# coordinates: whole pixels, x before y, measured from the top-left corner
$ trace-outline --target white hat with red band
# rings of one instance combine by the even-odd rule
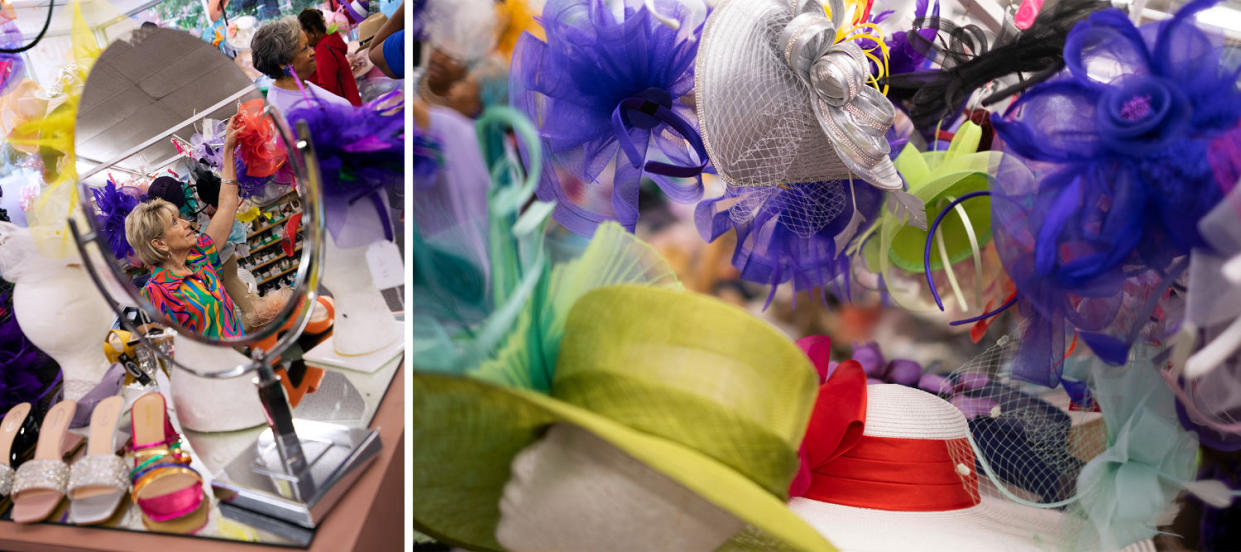
[[[914,388],[891,384],[867,386],[861,367],[843,362],[821,388],[802,449],[804,467],[809,469],[809,487],[790,501],[790,508],[843,551],[941,550],[956,552],[1063,550],[1089,530],[1079,518],[1053,510],[1020,505],[987,491],[985,476],[981,493],[974,452],[968,440],[969,427],[960,410],[938,397]],[[1126,552],[1154,549],[1149,540],[1127,546]]]

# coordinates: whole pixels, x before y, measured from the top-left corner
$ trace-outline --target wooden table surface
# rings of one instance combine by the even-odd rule
[[[379,456],[334,508],[318,529],[309,549],[313,552],[379,551],[401,550],[404,538],[404,415],[405,393],[404,366],[397,370],[370,426],[379,432],[383,446]],[[133,552],[165,549],[180,552],[212,551],[287,551],[300,549],[152,533],[47,524],[22,525],[0,521],[0,550],[18,552],[65,552],[98,551]]]

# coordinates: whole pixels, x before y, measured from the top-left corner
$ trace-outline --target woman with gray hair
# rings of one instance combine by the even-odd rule
[[[306,99],[299,87],[299,80],[308,93],[318,101],[346,106],[351,105],[348,101],[308,81],[315,71],[316,66],[314,50],[297,17],[287,16],[265,24],[257,30],[251,42],[251,51],[254,67],[274,81],[267,92],[267,102],[286,116],[291,109],[306,106]]]
[[[150,277],[140,292],[155,308],[188,329],[206,337],[219,338],[241,337],[243,333],[242,315],[220,279],[221,264],[216,245],[226,243],[240,202],[233,156],[236,143],[236,119],[230,119],[226,133],[223,156],[222,180],[216,209],[203,234],[199,234],[188,220],[180,218],[177,207],[163,199],[150,200],[135,207],[125,219],[126,239],[140,260],[151,269]]]

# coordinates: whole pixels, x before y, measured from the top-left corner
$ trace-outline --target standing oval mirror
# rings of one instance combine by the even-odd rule
[[[186,435],[212,505],[203,536],[305,545],[340,493],[376,455],[381,445],[376,432],[366,429],[396,370],[401,351],[400,326],[367,268],[376,248],[350,236],[392,235],[386,196],[371,190],[336,210],[371,209],[328,237],[323,189],[311,128],[303,119],[293,127],[234,62],[210,44],[182,31],[144,26],[110,44],[93,65],[83,89],[76,120],[75,159],[87,227],[69,223],[82,251],[91,239],[106,262],[86,264],[96,282],[118,281],[123,291],[103,294],[113,308],[132,303],[120,324],[134,333],[130,344],[163,361],[143,363],[130,375],[145,376],[170,399],[169,411]],[[145,525],[132,515],[112,525],[117,528],[182,531]],[[319,296],[321,283],[332,300]]]
[[[204,354],[205,344],[230,353],[232,348],[263,348],[298,309],[293,289],[305,287],[311,273],[301,268],[318,242],[306,244],[304,229],[317,224],[313,209],[305,209],[304,166],[291,146],[294,142],[281,116],[266,106],[261,93],[230,59],[189,33],[159,28],[141,28],[107,48],[93,66],[81,95],[75,133],[75,149],[82,199],[90,210],[99,248],[109,255],[110,272],[126,284],[125,291],[150,320],[177,333],[179,346],[196,350],[195,355],[177,355],[176,364],[200,376],[236,376],[248,360],[239,354]]]

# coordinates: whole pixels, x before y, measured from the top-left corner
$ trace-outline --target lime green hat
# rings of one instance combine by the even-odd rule
[[[958,129],[947,150],[920,152],[912,144],[907,146],[893,163],[910,188],[908,192],[924,202],[926,221],[932,221],[950,201],[973,192],[988,190],[994,165],[999,158],[997,152],[977,151],[982,134],[981,127],[967,120]],[[982,249],[991,240],[991,218],[990,199],[984,198],[962,203],[955,208],[956,216],[946,217],[938,231],[937,244],[930,256],[930,270],[942,270],[974,255],[976,270],[981,270]],[[867,267],[885,277],[888,282],[893,282],[892,267],[910,274],[924,275],[924,256],[928,231],[906,224],[894,217],[886,215],[879,224],[879,239],[869,241],[865,250]],[[907,308],[917,307],[895,293],[892,298]]]
[[[467,377],[415,372],[413,376],[413,515],[416,528],[448,544],[499,551],[495,536],[500,502],[514,456],[537,440],[548,425],[565,422],[589,431],[745,522],[749,526],[724,548],[745,549],[746,543],[777,543],[791,550],[835,550],[818,532],[795,515],[786,505],[788,487],[798,468],[798,451],[817,392],[817,374],[803,352],[773,327],[742,310],[711,297],[677,290],[637,285],[620,285],[597,289],[582,296],[569,312],[550,394],[505,387]]]

